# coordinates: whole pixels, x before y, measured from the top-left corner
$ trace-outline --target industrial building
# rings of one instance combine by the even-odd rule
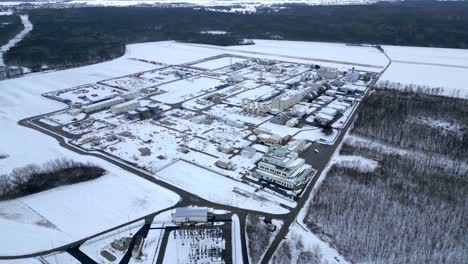
[[[300,153],[302,152],[310,146],[310,143],[307,143],[307,141],[298,139],[293,139],[295,140],[291,140],[286,146],[290,151]]]
[[[313,121],[317,123],[322,125],[326,125],[333,121],[334,117],[324,113],[318,112],[320,113],[315,114],[314,118],[313,116]]]
[[[242,112],[245,113],[256,115],[256,116],[263,115],[269,112],[270,110],[270,106],[268,105],[269,104],[252,101],[249,100],[244,98],[242,101]]]
[[[303,87],[296,90],[290,90],[285,93],[278,96],[273,99],[271,103],[271,112],[275,114],[280,112],[288,108],[289,108],[303,100],[305,96],[313,92],[314,91],[318,91],[320,87],[320,85],[316,84],[312,84],[305,87]]]
[[[361,94],[365,92],[366,88],[366,87],[359,86],[350,84],[345,84],[339,88],[340,91],[349,94]]]
[[[128,101],[128,100],[132,100],[137,98],[140,97],[140,93],[141,94],[139,90],[135,90],[133,91],[132,91],[124,93],[121,94],[121,97]]]
[[[232,170],[235,169],[235,164],[233,164],[231,160],[227,159],[220,159],[216,161],[215,164],[217,167],[228,170]]]
[[[85,106],[82,107],[82,110],[86,113],[94,112],[97,111],[102,110],[109,107],[125,102],[125,101],[126,100],[121,97],[117,97],[112,99],[111,99],[100,102]]]
[[[182,208],[177,208],[175,209],[175,213],[172,214],[172,218],[174,223],[179,225],[188,224],[205,223],[212,218],[212,214],[208,208],[206,207],[180,207]]]
[[[132,111],[139,107],[140,107],[140,102],[136,100],[131,100],[133,101],[130,101],[115,105],[111,107],[111,112],[115,115],[130,111]]]
[[[330,68],[321,68],[317,70],[317,75],[324,79],[335,79],[339,76],[340,72],[338,70]]]
[[[353,69],[347,72],[345,76],[345,81],[349,83],[354,83],[358,81],[360,77],[360,73],[353,68]]]
[[[288,139],[284,136],[279,135],[275,134],[259,134],[257,137],[257,141],[267,145],[274,145],[281,144]]]
[[[129,111],[125,114],[127,118],[127,119],[131,120],[135,120],[139,118],[140,118],[140,114],[138,112],[134,111]]]
[[[147,107],[139,107],[134,110],[139,113],[140,117],[140,118],[144,119],[150,117],[152,113],[151,109]]]
[[[248,146],[243,149],[242,150],[240,154],[242,157],[249,158],[253,157],[256,153],[256,149],[252,147]]]
[[[297,153],[291,151],[286,147],[278,145],[274,145],[269,148],[267,153],[263,156],[261,160],[257,165],[255,172],[255,177],[271,182],[288,189],[298,190],[304,186],[307,176],[314,170],[311,166],[305,163],[304,159],[299,158]]]

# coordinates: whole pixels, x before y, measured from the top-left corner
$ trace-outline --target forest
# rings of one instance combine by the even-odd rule
[[[246,232],[248,240],[248,250],[250,258],[250,263],[255,264],[259,263],[262,257],[265,253],[272,240],[274,237],[274,233],[266,229],[266,225],[262,218],[260,218],[257,216],[248,214],[246,218]]]
[[[402,91],[391,89],[380,89],[364,100],[362,108],[351,132],[341,149],[340,155],[356,155],[379,162],[373,170],[363,169],[360,163],[348,164],[336,163],[332,166],[319,190],[313,200],[306,217],[305,222],[309,228],[327,240],[331,239],[338,250],[352,262],[383,263],[466,263],[467,258],[466,243],[468,239],[468,198],[466,194],[468,187],[468,157],[467,153],[468,105],[465,100],[420,93],[415,89],[409,87]]]
[[[39,8],[27,11],[34,28],[30,34],[15,47],[6,53],[5,58],[8,64],[26,66],[38,71],[43,64],[53,68],[67,68],[104,61],[123,55],[126,44],[151,41],[172,40],[221,45],[243,44],[245,39],[277,39],[399,45],[456,48],[468,48],[468,2],[460,1],[423,1],[406,1],[397,3],[386,3],[358,6],[310,6],[289,4],[278,7],[260,9],[255,13],[226,13],[190,8],[136,7],[97,7],[54,9]],[[227,31],[225,35],[203,34],[201,32],[212,30]]]
[[[9,175],[0,175],[0,201],[5,200],[12,199],[40,192],[61,186],[87,181],[100,177],[106,172],[104,169],[92,164],[78,162],[66,159],[56,159],[41,166],[32,164],[19,168],[14,169]]]
[[[0,46],[1,46],[5,44],[12,38],[22,30],[24,29],[24,27],[19,16],[15,15],[0,15]]]

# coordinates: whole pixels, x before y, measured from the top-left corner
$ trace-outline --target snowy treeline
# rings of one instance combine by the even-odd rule
[[[344,145],[340,153],[348,155],[358,155],[378,161],[379,165],[374,171],[361,170],[358,166],[341,166],[337,164],[332,167],[314,199],[305,221],[309,228],[323,236],[331,237],[339,249],[347,255],[351,261],[361,263],[465,263],[468,256],[466,245],[468,238],[468,200],[467,129],[467,103],[458,99],[437,97],[397,91],[378,91],[367,99],[352,132],[370,140],[361,142],[349,139]],[[409,116],[421,117],[457,123],[456,129],[451,130],[437,125],[432,126],[424,122],[414,122]]]
[[[76,162],[72,160],[64,159],[57,159],[41,166],[32,164],[19,168],[13,170],[10,175],[0,175],[0,200],[10,199],[28,195],[65,185],[77,183],[94,179],[102,176],[105,172],[105,170],[95,165],[87,163]]]
[[[327,264],[328,262],[322,258],[323,255],[319,246],[315,245],[311,250],[305,248],[304,243],[301,236],[294,235],[289,239],[283,240],[273,257],[271,263],[274,264],[289,264],[293,263],[302,264]]]
[[[428,151],[449,156],[453,158],[468,157],[468,131],[466,127],[468,123],[468,100],[437,96],[431,96],[427,94],[417,93],[418,89],[409,86],[401,91],[391,89],[383,90],[378,90],[376,94],[366,99],[361,112],[352,132],[356,134],[392,144],[399,147]]]
[[[274,233],[266,229],[266,225],[262,218],[249,214],[246,218],[246,232],[248,240],[248,245],[250,260],[252,264],[258,263],[270,244],[273,237]]]

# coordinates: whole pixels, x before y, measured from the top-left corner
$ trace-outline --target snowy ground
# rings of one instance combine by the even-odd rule
[[[468,64],[468,50],[458,49],[431,48],[415,47],[389,46],[384,46],[385,51],[392,60],[392,64],[382,77],[380,83],[387,81],[402,85],[418,85],[436,88],[440,87],[444,89],[444,95],[468,98]]]
[[[3,234],[0,238],[0,255],[10,255],[31,253],[70,243],[146,215],[173,205],[178,201],[178,196],[173,193],[130,174],[122,170],[115,169],[110,173],[95,180],[57,188],[10,201],[0,202],[0,229]]]
[[[289,212],[288,210],[280,206],[281,203],[291,206],[295,206],[293,203],[281,198],[262,191],[254,192],[255,188],[237,181],[235,181],[211,171],[181,160],[174,163],[160,171],[155,175],[171,183],[184,189],[189,189],[192,193],[214,202],[242,208],[280,214]],[[232,191],[236,188],[240,190],[244,195]],[[210,186],[209,190],[205,187],[208,182]],[[251,195],[251,197],[246,197],[245,195]]]
[[[235,57],[223,57],[217,59],[199,63],[195,64],[192,64],[191,66],[212,70],[228,66],[235,63],[244,61],[246,60],[241,58]]]
[[[120,251],[112,248],[111,243],[119,239],[127,237],[131,237],[143,226],[144,222],[143,220],[112,232],[104,234],[86,242],[80,246],[80,250],[98,263],[106,264],[110,262],[99,253],[104,250],[105,250],[117,258],[113,263],[119,263],[123,257],[126,251]]]
[[[191,78],[180,80],[166,84],[160,86],[159,88],[167,92],[153,97],[152,99],[165,103],[172,104],[184,101],[189,99],[200,95],[205,93],[209,91],[214,91],[216,86],[223,84],[220,80],[212,78],[204,77],[195,77]]]

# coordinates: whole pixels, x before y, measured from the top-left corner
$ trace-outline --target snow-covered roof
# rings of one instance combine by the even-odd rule
[[[208,215],[208,208],[204,207],[184,207],[182,208],[176,208],[175,217],[207,217]]]

